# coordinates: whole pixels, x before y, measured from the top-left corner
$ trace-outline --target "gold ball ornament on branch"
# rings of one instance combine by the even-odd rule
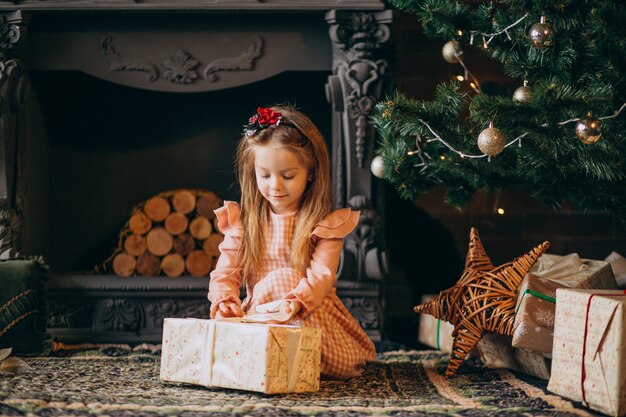
[[[513,101],[519,103],[523,103],[529,101],[532,95],[532,90],[527,81],[524,81],[524,85],[517,88],[514,92],[512,97]]]
[[[449,63],[454,64],[459,63],[458,57],[462,55],[463,53],[457,41],[452,40],[443,45],[442,51],[442,55],[445,61]]]
[[[489,156],[495,156],[501,153],[505,147],[506,141],[504,136],[500,130],[493,127],[493,123],[490,123],[488,128],[484,130],[479,134],[477,142],[478,147],[480,151]]]
[[[370,167],[372,174],[378,178],[384,178],[385,164],[382,157],[379,154],[372,159]]]
[[[553,32],[552,28],[547,22],[546,16],[541,16],[540,22],[532,25],[528,33],[528,36],[531,42],[534,46],[542,49],[546,48],[552,44]]]
[[[601,135],[602,122],[598,118],[594,117],[590,112],[586,118],[581,118],[577,123],[575,129],[576,135],[581,142],[585,144],[592,144],[596,142],[600,139]]]

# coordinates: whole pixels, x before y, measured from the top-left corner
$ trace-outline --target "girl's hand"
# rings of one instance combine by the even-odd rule
[[[300,302],[294,301],[285,301],[280,304],[279,309],[280,312],[286,314],[291,314],[290,318],[294,316],[300,311],[301,307],[301,306]]]
[[[244,316],[244,313],[240,306],[236,303],[228,301],[220,303],[216,312],[216,318],[242,317]]]

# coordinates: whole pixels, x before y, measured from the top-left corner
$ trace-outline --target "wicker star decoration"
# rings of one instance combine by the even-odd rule
[[[517,295],[522,279],[539,257],[550,245],[547,241],[511,262],[496,267],[491,262],[482,244],[477,230],[473,227],[470,232],[470,241],[464,271],[458,282],[450,288],[443,291],[431,301],[419,305],[414,308],[415,312],[429,314],[441,320],[448,321],[454,325],[452,350],[445,376],[450,377],[454,375],[470,351],[479,341],[485,333],[491,332],[507,335],[512,335]]]

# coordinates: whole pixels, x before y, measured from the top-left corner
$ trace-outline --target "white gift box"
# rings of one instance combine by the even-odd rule
[[[263,392],[268,394],[279,393],[319,391],[320,376],[321,330],[314,328],[258,323],[246,323],[230,320],[213,320],[168,318],[164,320],[160,377],[162,381],[187,383],[211,387],[219,387]]]
[[[576,401],[581,401],[591,408],[613,416],[621,416],[626,414],[626,353],[623,348],[626,344],[626,291],[610,290],[557,289],[557,296],[552,367],[548,390]]]

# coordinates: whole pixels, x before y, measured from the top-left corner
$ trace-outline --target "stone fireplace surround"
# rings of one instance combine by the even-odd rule
[[[153,92],[213,94],[263,82],[287,71],[329,71],[325,94],[328,101],[329,126],[319,126],[330,139],[333,166],[334,200],[337,207],[349,205],[363,212],[357,229],[346,239],[337,286],[338,294],[372,339],[381,340],[383,324],[383,282],[387,270],[382,245],[382,197],[368,169],[374,150],[374,129],[366,122],[374,104],[389,88],[386,60],[380,58],[380,46],[388,40],[391,15],[379,1],[210,1],[26,1],[0,1],[0,118],[1,122],[0,173],[0,251],[4,257],[58,253],[50,250],[51,237],[39,231],[55,220],[45,214],[55,189],[39,192],[52,184],[42,166],[49,165],[47,129],[50,124],[41,113],[30,75],[78,71],[113,85]],[[55,269],[51,258],[51,276],[48,283],[49,333],[62,342],[159,342],[163,317],[206,317],[208,313],[206,298],[207,280],[195,278],[135,277],[127,279]],[[88,179],[97,187],[98,179]]]

